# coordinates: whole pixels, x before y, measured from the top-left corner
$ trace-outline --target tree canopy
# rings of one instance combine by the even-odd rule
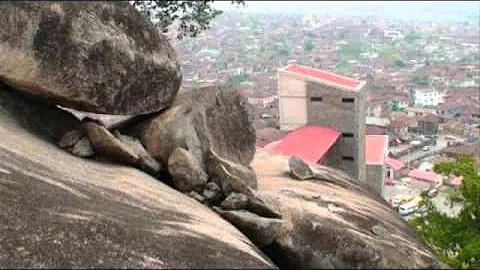
[[[463,183],[461,186],[461,198],[465,205],[457,217],[450,217],[438,211],[427,197],[425,197],[426,213],[425,215],[412,220],[412,223],[422,237],[437,253],[443,260],[453,268],[461,269],[480,269],[480,173],[478,169],[478,165],[473,158],[466,156],[462,156],[455,162],[445,162],[434,165],[434,170],[445,175],[463,176]]]
[[[213,0],[208,0],[206,1],[130,1],[139,11],[149,19],[164,32],[168,32],[168,27],[177,22],[179,22],[177,38],[181,39],[184,37],[195,37],[203,31],[209,28],[210,23],[214,18],[223,12],[213,7]],[[245,5],[244,1],[231,1],[232,4]]]

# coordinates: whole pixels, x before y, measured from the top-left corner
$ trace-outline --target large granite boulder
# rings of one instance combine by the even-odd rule
[[[186,148],[195,156],[200,163],[204,164],[212,148],[220,157],[247,167],[253,158],[255,151],[255,130],[253,124],[253,115],[251,106],[247,103],[247,99],[234,89],[227,89],[221,86],[213,86],[195,89],[178,95],[173,105],[162,113],[137,125],[134,130],[135,135],[141,140],[148,152],[163,164],[167,164],[169,155],[178,147]]]
[[[168,162],[168,169],[173,179],[174,184],[176,188],[182,192],[189,192],[193,190],[202,191],[204,186],[208,180],[208,176],[201,167],[196,158],[192,155],[186,150],[182,148],[177,148],[170,156]]]
[[[78,126],[78,119],[54,107],[49,107],[21,97],[15,92],[7,91],[0,87],[0,177],[0,265],[9,268],[133,268],[168,269],[217,268],[227,269],[238,268],[277,268],[274,264],[239,231],[205,206],[165,185],[156,179],[134,168],[107,162],[80,158],[70,154],[55,145],[62,135]]]
[[[339,182],[333,182],[315,179],[300,181],[290,178],[288,158],[258,149],[252,166],[257,173],[258,183],[258,194],[278,211],[282,214],[283,227],[270,245],[262,249],[280,268],[291,269],[320,268],[353,268],[360,269],[373,268],[382,269],[395,268],[399,269],[412,268],[435,268],[444,267],[417,235],[414,229],[397,214],[384,200],[364,187],[356,184],[344,173],[318,165],[311,165],[316,174],[323,171]],[[349,180],[350,184],[344,182]]]
[[[20,90],[43,99],[49,102],[89,112],[127,115],[145,114],[159,111],[169,106],[173,101],[180,86],[182,76],[175,52],[166,37],[159,34],[157,29],[140,15],[128,2],[103,2],[99,1],[73,2],[20,2],[13,1],[0,3],[0,72],[0,80]]]

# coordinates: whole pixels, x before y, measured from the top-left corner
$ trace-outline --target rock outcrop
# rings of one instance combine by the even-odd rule
[[[1,2],[0,10],[0,80],[20,90],[43,99],[48,102],[89,112],[128,115],[145,114],[159,111],[169,106],[173,101],[179,88],[182,77],[176,55],[167,38],[159,34],[157,29],[140,15],[132,6],[125,2],[20,2]]]
[[[318,165],[314,168],[314,174],[324,172],[338,180],[338,184],[315,179],[300,181],[289,178],[289,163],[287,158],[257,149],[257,153],[252,165],[257,173],[258,183],[258,193],[281,213],[284,221],[280,233],[270,245],[262,249],[280,268],[293,269],[318,268],[434,268],[445,267],[435,257],[432,252],[419,238],[413,228],[398,216],[383,199],[349,180],[344,173]],[[347,186],[343,181],[347,181],[351,183]]]
[[[72,155],[55,145],[61,136],[80,124],[77,119],[54,107],[50,107],[22,97],[0,86],[0,188],[0,204],[2,208],[0,215],[0,266],[16,268],[140,268],[276,268],[274,264],[240,232],[205,206],[165,185],[152,177],[134,168],[107,162],[80,158]]]
[[[168,169],[173,179],[176,188],[182,192],[189,192],[193,190],[200,192],[208,181],[208,175],[204,171],[199,163],[196,159],[192,154],[186,150],[182,148],[177,148],[170,156],[168,160]]]
[[[261,248],[272,243],[276,239],[280,233],[281,228],[282,220],[262,217],[248,211],[244,210],[237,210],[225,211],[218,208],[214,206],[214,210],[218,213],[225,219],[235,226],[247,236],[248,236],[251,241],[259,247]]]
[[[255,132],[251,107],[238,91],[220,86],[207,87],[176,95],[181,81],[180,69],[174,52],[166,39],[127,3],[101,2],[7,2],[0,5],[0,96],[0,203],[2,207],[0,227],[0,265],[18,268],[81,268],[90,267],[113,268],[252,268],[433,268],[442,266],[406,222],[395,213],[383,199],[353,181],[344,173],[321,166],[312,167],[298,158],[288,159],[255,149]],[[99,118],[78,118],[54,105],[98,113],[130,115],[107,125]]]
[[[212,149],[222,158],[241,165],[248,166],[253,158],[255,151],[255,130],[253,126],[253,115],[252,110],[245,97],[235,90],[219,86],[214,86],[196,89],[185,93],[180,93],[171,107],[158,115],[141,123],[134,128],[134,133],[142,142],[149,153],[163,164],[167,164],[169,156],[177,147],[181,147],[191,152],[201,164],[205,164],[207,157]]]

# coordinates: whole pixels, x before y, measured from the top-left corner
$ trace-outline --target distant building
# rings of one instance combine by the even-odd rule
[[[410,107],[409,107],[405,109],[405,111],[409,117],[421,116],[425,116],[429,114],[437,115],[436,109],[432,108],[411,107]]]
[[[391,29],[393,30],[384,30],[384,38],[390,40],[395,40],[402,39],[404,37],[401,31],[396,29]]]
[[[438,91],[433,89],[415,89],[412,96],[413,102],[415,106],[430,107],[435,107],[439,105],[442,101],[442,98]]]
[[[346,172],[361,182],[365,182],[365,135],[366,131],[365,102],[365,82],[356,80],[317,69],[296,65],[290,65],[278,71],[278,88],[280,119],[280,130],[293,130],[306,125],[321,125],[339,131],[341,135],[333,146],[325,164]]]
[[[423,135],[432,135],[437,134],[439,126],[439,125],[442,121],[442,118],[436,115],[430,114],[427,115],[422,117],[418,119],[417,124],[417,132]]]
[[[405,109],[408,108],[409,104],[410,103],[406,100],[399,99],[395,99],[391,101],[391,109],[394,111],[400,111]]]
[[[387,169],[387,173],[386,177],[391,179],[394,180],[399,180],[402,174],[402,169],[403,171],[406,167],[405,164],[398,160],[387,156],[386,161]]]

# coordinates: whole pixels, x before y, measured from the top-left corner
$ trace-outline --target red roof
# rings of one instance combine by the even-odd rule
[[[331,128],[329,128],[316,125],[314,126],[308,126],[302,127],[290,133],[284,138],[278,141],[273,142],[265,146],[264,148],[283,155],[290,156],[296,155],[307,162],[316,163],[327,153],[331,146],[335,143],[341,133]]]
[[[387,156],[386,159],[386,164],[388,165],[395,170],[399,170],[405,167],[405,164],[398,160]]]
[[[311,76],[324,81],[335,84],[352,89],[356,89],[362,82],[343,76],[313,68],[296,65],[289,65],[287,68],[288,71],[296,73],[302,75]]]
[[[385,164],[385,157],[387,153],[388,143],[388,135],[367,135],[365,145],[365,160],[366,164]]]
[[[423,180],[433,182],[439,182],[442,180],[442,176],[436,173],[429,171],[425,171],[417,169],[414,169],[408,173],[408,176],[414,178],[421,180]]]

